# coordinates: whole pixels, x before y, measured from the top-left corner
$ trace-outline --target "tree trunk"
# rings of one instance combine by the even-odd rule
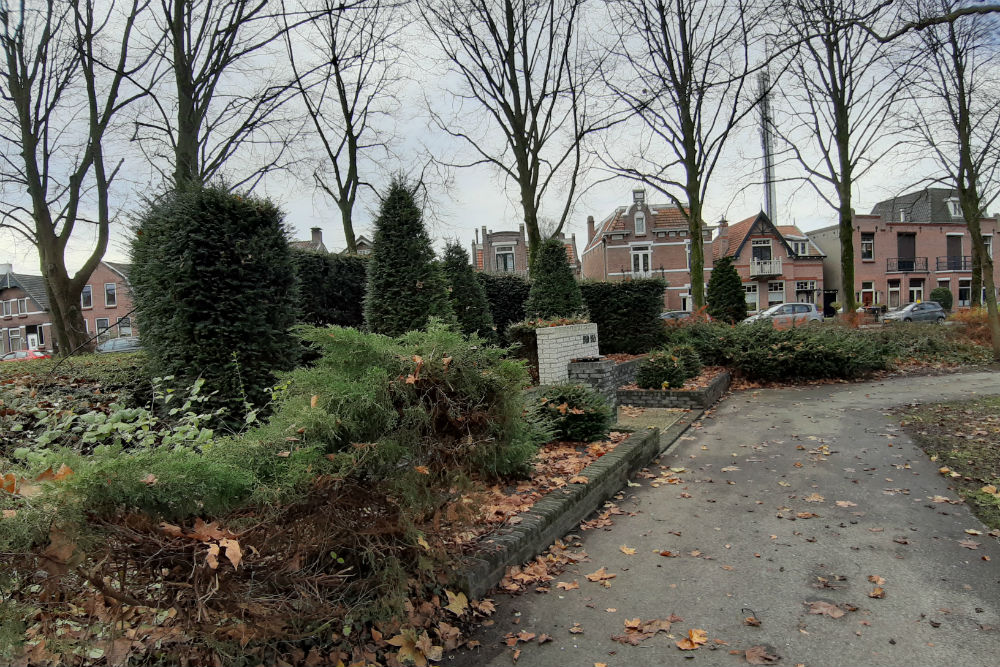
[[[353,206],[353,201],[348,201],[346,197],[337,202],[341,212],[342,220],[346,243],[346,252],[350,254],[356,254],[357,250],[356,237],[353,228],[352,212]]]
[[[982,258],[977,249],[979,245],[973,242],[972,259],[971,292],[971,306],[974,308],[982,306],[982,295],[984,284],[984,275]]]
[[[201,181],[198,160],[198,137],[200,129],[200,115],[196,105],[196,93],[192,68],[185,47],[186,40],[185,31],[186,21],[184,13],[185,0],[172,0],[170,23],[170,37],[172,41],[173,61],[173,70],[177,92],[177,132],[175,150],[175,186],[180,188],[183,184]]]
[[[963,208],[966,215],[966,223],[972,237],[973,249],[973,256],[979,259],[981,280],[986,293],[987,318],[991,335],[992,348],[994,360],[1000,361],[1000,315],[998,311],[995,284],[993,259],[986,253],[981,231],[979,203],[978,194],[971,189],[964,193],[969,202],[963,201]],[[978,290],[980,298],[978,302],[973,298],[973,307],[981,306],[983,287]]]
[[[87,343],[90,336],[86,330],[80,302],[80,289],[69,276],[61,259],[61,252],[54,248],[55,238],[39,242],[39,247],[45,279],[46,292],[49,300],[49,308],[56,350],[60,356],[69,356]]]
[[[690,291],[692,298],[694,311],[705,307],[705,288],[704,273],[705,261],[701,219],[701,203],[696,195],[690,198],[689,211],[689,233],[691,238],[690,251]]]
[[[839,213],[839,232],[841,251],[841,272],[842,272],[840,289],[843,294],[841,301],[845,314],[852,314],[856,311],[854,261],[853,217],[850,205],[850,194],[845,202],[842,198]]]

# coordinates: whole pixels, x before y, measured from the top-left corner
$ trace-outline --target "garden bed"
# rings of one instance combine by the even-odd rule
[[[650,389],[640,389],[634,384],[625,385],[619,388],[617,393],[619,405],[645,407],[706,409],[716,402],[729,387],[731,380],[731,373],[723,367],[706,367],[699,375],[686,381],[682,388],[662,390]]]

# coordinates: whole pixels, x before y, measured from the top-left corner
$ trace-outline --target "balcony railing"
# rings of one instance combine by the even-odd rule
[[[776,259],[766,260],[758,259],[751,259],[750,268],[750,277],[777,276],[782,274],[782,259]]]
[[[928,272],[928,258],[924,257],[891,257],[887,259],[887,272],[911,273],[912,272]]]
[[[946,257],[936,257],[936,271],[972,271],[972,261],[970,256],[946,256]]]

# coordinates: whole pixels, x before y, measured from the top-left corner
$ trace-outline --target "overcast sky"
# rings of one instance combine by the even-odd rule
[[[521,222],[521,207],[505,191],[506,184],[488,166],[455,170],[450,188],[435,187],[430,191],[431,203],[426,222],[436,246],[442,248],[445,240],[459,239],[466,248],[481,225],[493,230],[516,229]],[[425,146],[437,157],[468,158],[461,146],[428,123],[423,105],[425,97],[447,106],[443,74],[420,54],[411,53],[410,80],[400,93],[401,104],[392,121],[401,140],[395,151],[401,161],[380,165],[381,171],[392,173],[413,164],[419,147]],[[753,215],[763,207],[762,166],[759,133],[753,122],[733,138],[727,162],[717,168],[705,207],[705,220],[712,225],[722,216],[733,222]],[[327,249],[339,252],[345,245],[338,208],[310,183],[286,174],[272,174],[257,189],[276,201],[286,213],[286,221],[295,239],[308,239],[312,227],[320,227]],[[806,231],[836,223],[836,216],[808,185],[783,181],[777,185],[778,223],[795,224]],[[876,202],[913,188],[926,174],[912,165],[890,158],[866,176],[854,191],[857,212],[868,212]],[[577,199],[566,233],[576,233],[580,250],[586,242],[586,217],[591,214],[599,221],[618,207],[631,203],[632,182],[617,177],[590,188]],[[125,170],[134,180],[119,187],[117,207],[122,211],[114,226],[106,260],[127,261],[127,228],[130,216],[136,210],[147,187],[140,176],[144,169]],[[25,239],[0,229],[0,263],[11,262],[18,273],[39,273],[37,252]],[[69,268],[78,267],[93,246],[94,233],[82,227],[70,244],[67,254]],[[376,201],[369,193],[363,194],[355,211],[355,234],[370,236]],[[792,165],[779,165],[777,175],[786,180],[798,174]],[[666,196],[650,191],[647,198],[653,203],[667,202]],[[587,180],[598,181],[608,175],[593,171]],[[127,157],[135,165],[143,157],[135,152]],[[550,211],[554,213],[562,203],[554,196]],[[385,183],[386,172],[374,178]],[[409,40],[413,44],[428,43],[419,39]]]

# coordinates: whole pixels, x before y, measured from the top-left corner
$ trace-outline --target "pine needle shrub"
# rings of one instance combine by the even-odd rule
[[[587,442],[607,438],[614,420],[613,412],[604,397],[595,390],[584,385],[565,383],[567,384],[547,385],[532,388],[528,393],[529,410],[537,420],[547,424],[557,439]]]
[[[954,298],[950,289],[946,287],[936,287],[930,292],[929,299],[931,301],[935,301],[940,304],[943,309],[950,312],[953,306]]]
[[[642,389],[660,389],[681,388],[688,379],[695,377],[700,373],[702,366],[701,360],[692,345],[676,345],[668,349],[655,352],[650,355],[641,363],[637,372],[636,383]]]
[[[361,327],[364,323],[363,307],[367,283],[367,258],[363,256],[334,254],[301,249],[291,249],[298,287],[298,318],[300,322],[319,326],[330,325]]]
[[[482,286],[489,304],[491,314],[500,342],[507,343],[512,342],[507,338],[508,325],[525,320],[525,305],[532,285],[526,278],[513,274],[498,274],[483,272],[476,272],[476,279]]]
[[[445,278],[435,262],[434,252],[412,189],[400,179],[395,179],[382,201],[376,221],[372,252],[369,258],[367,290],[364,305],[365,323],[371,331],[395,337],[409,331],[424,328],[432,316],[449,322],[453,321],[454,316],[448,296]]]
[[[723,256],[715,262],[707,289],[707,312],[713,319],[732,324],[740,322],[747,317],[746,295],[739,275],[732,262],[732,256]]]
[[[457,243],[448,243],[444,252],[443,267],[450,289],[450,300],[461,330],[466,335],[476,334],[485,339],[492,339],[494,335],[494,326],[485,292],[481,284],[477,281],[467,253],[463,247]]]
[[[554,238],[544,241],[538,251],[532,267],[532,283],[525,309],[526,316],[530,318],[547,318],[570,317],[584,312],[584,305],[580,289],[568,260],[566,249],[562,241]]]
[[[266,389],[274,383],[276,371],[290,368],[297,359],[296,345],[291,342],[290,330],[295,320],[294,272],[281,210],[267,200],[230,193],[221,186],[183,188],[152,202],[138,220],[131,246],[132,267],[130,277],[138,324],[152,375],[173,376],[180,387],[189,386],[200,376],[215,393],[214,403],[230,410],[230,415],[243,415],[245,402],[261,407],[267,400]]]

